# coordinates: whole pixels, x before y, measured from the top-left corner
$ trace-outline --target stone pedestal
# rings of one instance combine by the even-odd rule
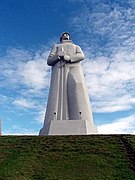
[[[84,135],[93,134],[97,133],[97,130],[95,126],[91,124],[90,123],[89,121],[81,120],[52,120],[49,124],[45,126],[40,130],[40,134],[41,136],[48,135]]]

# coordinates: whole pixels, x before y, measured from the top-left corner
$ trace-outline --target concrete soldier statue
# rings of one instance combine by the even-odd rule
[[[89,101],[89,98],[86,86],[84,80],[84,78],[81,66],[80,61],[84,60],[84,54],[79,46],[74,44],[70,39],[70,35],[68,32],[64,32],[60,38],[60,44],[54,45],[50,54],[47,61],[47,65],[52,66],[52,73],[51,78],[50,89],[46,111],[45,119],[43,128],[40,131],[39,135],[80,135],[84,134],[84,135],[93,133],[97,133],[97,129],[94,125],[93,120],[92,113]]]

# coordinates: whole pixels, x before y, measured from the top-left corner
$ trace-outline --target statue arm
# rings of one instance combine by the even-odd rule
[[[55,46],[53,47],[51,52],[47,60],[47,64],[50,66],[54,66],[59,60],[59,57],[57,53],[57,46],[53,45]]]
[[[70,61],[73,62],[78,62],[84,60],[85,57],[83,52],[79,46],[76,46],[76,54],[70,57]]]

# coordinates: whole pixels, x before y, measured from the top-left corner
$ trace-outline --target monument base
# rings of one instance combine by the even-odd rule
[[[47,135],[84,135],[93,134],[97,133],[97,129],[93,126],[95,125],[91,125],[89,121],[81,120],[53,120],[45,127],[44,127],[40,130],[40,134],[38,134],[42,136]]]

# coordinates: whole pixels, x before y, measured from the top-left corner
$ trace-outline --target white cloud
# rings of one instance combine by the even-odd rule
[[[46,109],[42,109],[44,110],[40,110],[36,119],[36,122],[42,124],[44,123],[44,121]]]
[[[135,85],[135,73],[134,68],[135,70],[135,64],[134,60],[135,54],[134,52],[131,52],[129,56],[127,51],[122,53],[121,51],[109,58],[103,57],[98,57],[92,60],[84,62],[83,66],[85,74],[85,78],[90,95],[92,99],[93,110],[96,112],[111,112],[127,110],[134,108],[135,104],[135,91],[134,93]],[[111,63],[109,63],[109,60],[111,60]]]
[[[13,104],[20,107],[31,109],[35,107],[35,106],[34,102],[30,101],[29,101],[26,99],[20,98],[22,99],[17,99],[13,101]]]
[[[46,99],[47,90],[49,85],[50,75],[50,67],[47,66],[46,61],[47,57],[49,53],[46,47],[44,51],[38,50],[34,52],[28,51],[28,50],[12,48],[7,50],[7,54],[0,59],[0,78],[1,84],[0,82],[1,95],[0,93],[1,101],[1,105],[4,101],[4,105],[9,107],[13,104],[19,107],[31,109],[36,107],[36,109],[40,109]]]
[[[12,102],[12,98],[9,98],[8,96],[0,94],[0,105],[2,105],[6,103]]]
[[[88,47],[92,49],[91,50],[90,54],[95,53],[97,56],[101,53],[107,54],[114,53],[118,51],[118,49],[122,47],[123,50],[127,49],[135,49],[135,38],[134,33],[135,29],[135,25],[134,21],[135,15],[134,6],[135,8],[135,2],[129,0],[127,1],[122,2],[122,1],[113,2],[101,0],[99,1],[94,0],[90,2],[91,1],[84,1],[82,0],[82,5],[80,9],[74,13],[74,17],[71,17],[70,22],[71,26],[74,27],[74,31],[76,32],[77,31],[80,36],[78,40],[82,42],[80,43],[86,46],[84,47]]]
[[[31,136],[36,135],[40,134],[38,133],[40,132],[37,132],[33,129],[25,128],[21,126],[17,125],[12,125],[14,126],[11,126],[9,130],[7,130],[5,129],[2,133],[2,135],[33,135]]]
[[[44,52],[40,53],[42,52],[38,51],[33,53],[32,54],[30,50],[29,52],[28,50],[12,48],[12,49],[7,50],[7,52],[6,56],[2,57],[0,60],[1,61],[0,68],[0,72],[1,82],[0,86],[6,88],[6,87],[8,83],[8,88],[14,87],[14,88],[22,86],[22,85],[29,89],[42,89],[48,86],[48,67],[46,64],[46,60],[49,52],[46,48]]]
[[[21,116],[21,118],[27,119],[27,115],[33,117],[29,123],[34,123],[38,126],[36,123],[43,123],[44,119],[43,117],[44,111],[41,109],[45,108],[46,98],[47,98],[50,75],[51,68],[47,66],[46,61],[47,57],[49,53],[48,48],[45,48],[44,51],[38,50],[34,52],[28,51],[28,50],[12,48],[7,50],[7,54],[0,59],[0,96],[1,100],[0,102],[1,108],[1,112],[3,116],[3,119],[7,119],[9,115],[11,117]],[[11,118],[14,124],[9,130],[3,129],[3,135],[38,135],[39,132],[37,132],[33,129],[29,129],[25,128],[26,124],[22,127],[18,125],[16,127],[16,120]],[[8,115],[3,115],[7,112]]]
[[[121,118],[116,120],[111,123],[105,124],[98,126],[98,133],[101,134],[135,134],[135,115],[133,115],[123,118]]]
[[[33,52],[30,51],[25,49],[12,47],[12,48],[7,49],[6,54],[6,58],[11,60],[10,63],[10,64],[14,64],[21,61],[24,61],[32,59],[33,55]]]
[[[19,75],[20,75],[22,82],[23,83],[29,87],[37,89],[41,89],[46,87],[48,84],[48,80],[46,79],[47,73],[46,61],[42,59],[37,59],[39,60],[35,60],[29,61],[25,63],[20,64],[18,70],[17,70]]]

